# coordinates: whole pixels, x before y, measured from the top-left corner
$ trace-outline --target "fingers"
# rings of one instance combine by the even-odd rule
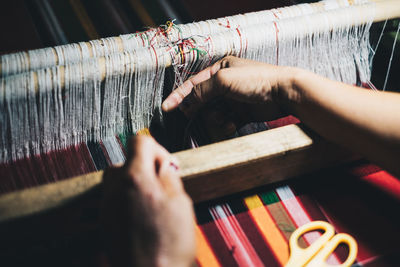
[[[130,141],[127,161],[123,168],[125,173],[135,186],[141,191],[156,194],[162,194],[162,189],[158,180],[160,168],[164,161],[169,161],[170,157],[169,152],[156,142],[153,138],[145,136],[137,136]]]
[[[187,80],[180,86],[171,93],[165,100],[162,105],[163,111],[168,112],[173,110],[177,108],[183,101],[193,90],[196,86],[210,79],[214,75],[222,68],[227,65],[226,62],[226,58],[217,62],[211,66],[206,68]]]
[[[179,174],[177,160],[164,148],[160,145],[152,138],[144,136],[136,136],[132,141],[130,146],[132,151],[129,154],[127,163],[124,168],[129,177],[140,190],[154,194],[173,196],[183,192],[183,186]]]
[[[178,195],[184,193],[184,191],[182,181],[180,178],[178,168],[176,164],[171,162],[165,161],[161,167],[160,170],[159,180],[162,187],[164,191],[168,197],[173,197]]]
[[[215,97],[223,94],[229,90],[233,84],[236,88],[242,88],[249,84],[258,91],[263,87],[263,79],[259,79],[264,75],[258,75],[257,79],[248,80],[249,75],[257,76],[254,72],[258,73],[265,69],[268,64],[240,58],[229,56],[218,61],[211,66],[201,71],[186,81],[169,95],[163,103],[161,108],[166,112],[171,111],[175,109],[179,106],[186,115],[191,116],[193,112],[197,111],[202,105]],[[244,97],[242,92],[235,92],[234,90],[230,93],[232,98],[236,97],[240,99]],[[252,97],[257,99],[261,97],[254,93],[247,96],[247,98]],[[236,83],[231,81],[236,80]]]
[[[139,193],[156,198],[166,196],[170,197],[184,193],[182,182],[179,175],[179,169],[177,160],[164,148],[156,142],[153,138],[145,136],[136,136],[130,140],[127,162],[122,168],[118,168],[114,167],[106,170],[104,176],[105,184],[107,191],[117,192],[130,185],[137,189]]]

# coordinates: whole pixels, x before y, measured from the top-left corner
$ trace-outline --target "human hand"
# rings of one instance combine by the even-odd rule
[[[111,266],[188,266],[194,261],[195,253],[194,214],[191,200],[185,192],[177,168],[177,164],[168,152],[151,138],[137,135],[131,142],[128,158],[124,166],[116,167],[106,170],[103,179],[104,196],[103,201],[102,217]]]
[[[213,133],[219,136],[226,134],[228,135],[235,131],[237,127],[249,122],[273,120],[282,116],[283,112],[282,106],[278,102],[278,94],[284,90],[277,90],[291,86],[291,78],[296,70],[295,68],[275,66],[250,60],[229,56],[219,61],[195,75],[186,81],[169,95],[162,105],[163,110],[167,112],[175,109],[179,106],[182,111],[189,117],[195,116],[201,108],[203,120],[206,124],[206,128],[213,129]],[[214,106],[207,105],[216,100],[224,108]]]

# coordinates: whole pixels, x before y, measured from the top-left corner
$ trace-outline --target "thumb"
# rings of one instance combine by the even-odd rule
[[[172,197],[184,192],[183,185],[182,181],[179,174],[179,169],[178,165],[175,160],[171,161],[166,160],[162,164],[160,168],[159,176],[159,180],[162,188],[165,194],[168,196]]]

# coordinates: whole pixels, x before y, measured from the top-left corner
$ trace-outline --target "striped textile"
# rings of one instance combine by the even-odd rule
[[[336,231],[350,234],[357,240],[359,248],[357,260],[354,266],[396,266],[397,259],[395,255],[400,252],[400,218],[398,214],[400,199],[400,180],[370,163],[358,162],[351,165],[323,171],[282,185],[273,185],[250,192],[229,197],[225,200],[215,201],[199,205],[196,209],[198,224],[196,230],[198,242],[197,263],[201,266],[284,266],[289,257],[288,239],[294,230],[310,221],[321,220],[327,221],[335,227]],[[290,116],[264,123],[269,129],[300,122],[296,117]],[[347,258],[347,251],[344,246],[338,248],[328,260],[329,264],[339,264]],[[321,234],[317,232],[305,234],[300,241],[302,246],[307,246],[317,239]]]
[[[288,243],[289,236],[296,228],[313,220],[325,220],[332,224],[338,232],[349,233],[358,241],[359,249],[356,266],[392,266],[398,261],[395,256],[400,250],[400,239],[398,207],[400,200],[400,181],[386,172],[375,166],[365,162],[358,162],[351,165],[324,171],[294,180],[288,184],[272,185],[222,199],[200,204],[195,207],[198,224],[196,229],[198,249],[196,262],[200,266],[283,266],[289,258]],[[102,169],[112,164],[122,163],[125,159],[126,136],[116,136],[97,143],[82,144],[62,152],[58,152],[28,160],[24,160],[12,168],[4,168],[0,171],[6,170],[20,177],[34,175],[41,183],[48,182],[52,174],[60,179],[94,170]],[[340,247],[328,261],[333,264],[343,261],[347,255],[345,247]],[[279,125],[299,122],[293,116],[265,124],[269,129]],[[307,234],[300,241],[303,246],[312,243],[320,234],[316,232]],[[96,266],[104,262],[103,252],[99,251],[92,254]],[[72,259],[76,262],[86,262],[90,256],[86,255],[81,259]],[[6,176],[2,176],[0,183],[2,187],[13,180],[4,181]],[[20,180],[21,184],[28,181]]]
[[[336,170],[331,173],[322,172],[311,177],[303,177],[300,181],[285,185],[260,189],[253,193],[232,197],[225,201],[203,204],[196,209],[198,220],[197,232],[199,248],[197,261],[200,266],[283,266],[289,258],[288,243],[289,236],[296,228],[313,220],[324,220],[332,224],[338,232],[345,232],[355,237],[359,246],[359,250],[356,266],[393,266],[396,259],[392,258],[395,253],[400,251],[400,245],[397,241],[400,237],[400,218],[397,213],[400,196],[400,181],[389,174],[372,165],[364,163],[354,165]],[[327,261],[332,264],[337,264],[346,259],[347,253],[345,247],[341,247]],[[314,232],[305,235],[301,241],[304,245],[312,243],[321,234]]]

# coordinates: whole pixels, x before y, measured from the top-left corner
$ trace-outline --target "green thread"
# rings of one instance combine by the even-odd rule
[[[194,51],[193,50],[197,52],[197,56],[199,56],[200,53],[200,56],[203,56],[207,54],[207,51],[199,49],[200,48],[191,48],[190,51]]]
[[[280,201],[278,197],[274,191],[270,191],[260,194],[260,196],[264,203],[267,205],[279,202]]]
[[[120,141],[122,145],[125,150],[126,152],[127,150],[127,143],[128,137],[131,135],[127,134],[119,134],[118,136]]]

